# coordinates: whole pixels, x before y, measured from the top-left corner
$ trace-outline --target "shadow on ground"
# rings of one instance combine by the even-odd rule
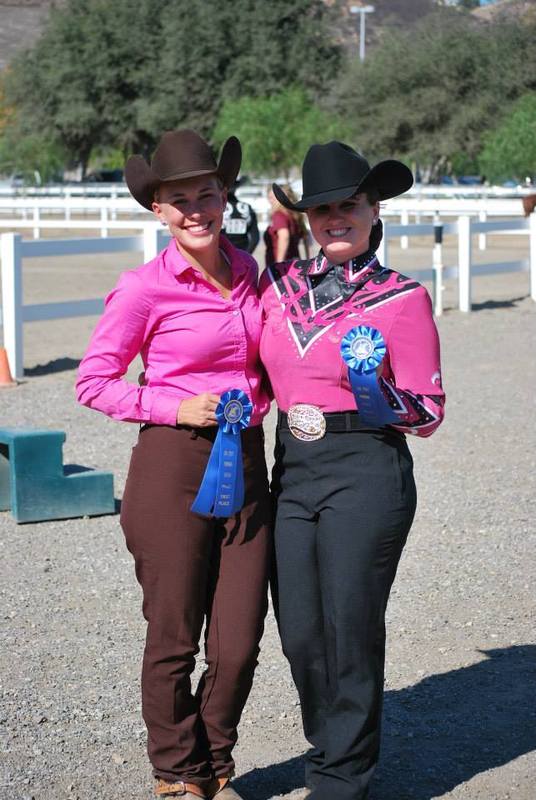
[[[446,793],[480,773],[499,767],[536,748],[536,707],[534,703],[534,688],[536,677],[536,645],[525,645],[478,652],[486,657],[479,663],[446,673],[430,676],[414,686],[385,693],[384,728],[381,760],[371,792],[371,800],[428,800]],[[303,786],[303,759],[293,758],[285,762],[252,770],[236,781],[237,790],[248,800],[265,800]]]
[[[49,362],[43,365],[39,364],[33,368],[24,368],[24,375],[30,377],[40,376],[62,372],[77,369],[80,362],[80,360],[65,357],[49,361]]]
[[[529,296],[529,293],[521,296],[508,299],[496,300],[490,300],[479,302],[472,302],[470,311],[475,312],[489,310],[513,308],[517,308],[519,304],[526,300]],[[444,305],[443,312],[444,314],[459,313],[459,307],[457,303],[449,303]]]
[[[517,307],[518,304],[528,298],[528,294],[522,296],[513,298],[508,300],[490,300],[477,303],[473,302],[471,306],[471,310],[474,311],[491,310]]]

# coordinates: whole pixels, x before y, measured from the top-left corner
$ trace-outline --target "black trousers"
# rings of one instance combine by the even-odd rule
[[[364,800],[378,758],[384,675],[385,633],[385,610],[396,570],[415,512],[416,496],[411,457],[404,437],[388,430],[329,433],[317,442],[300,442],[288,430],[278,430],[272,489],[277,503],[275,534],[277,574],[275,597],[282,644],[300,696],[305,735],[313,749],[308,755],[307,784],[312,791],[311,800]]]

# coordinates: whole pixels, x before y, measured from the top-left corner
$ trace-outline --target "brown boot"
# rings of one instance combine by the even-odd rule
[[[173,783],[168,782],[162,779],[158,779],[155,788],[154,793],[159,797],[169,798],[174,797],[179,797],[183,800],[206,800],[206,794],[195,784],[180,781]]]
[[[208,798],[216,800],[244,800],[230,785],[231,778],[227,776],[225,777],[220,777],[215,779],[214,783],[214,787],[212,787],[207,794]]]

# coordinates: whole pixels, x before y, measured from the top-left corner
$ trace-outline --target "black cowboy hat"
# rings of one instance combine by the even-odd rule
[[[304,211],[312,207],[345,199],[359,192],[365,192],[374,187],[378,192],[381,201],[402,194],[413,185],[413,175],[407,166],[396,160],[384,160],[371,168],[366,159],[349,146],[335,140],[322,145],[315,144],[310,147],[305,157],[302,168],[303,188],[302,198],[296,203],[292,203],[282,189],[275,182],[272,186],[275,197],[286,208],[297,211]]]
[[[227,188],[232,186],[240,169],[241,159],[241,146],[239,140],[233,136],[228,139],[223,146],[218,164],[208,143],[194,131],[189,129],[164,132],[152,157],[150,166],[141,155],[133,155],[127,161],[125,167],[125,180],[134,199],[144,207],[151,210],[155,192],[161,183],[208,174],[217,174]]]

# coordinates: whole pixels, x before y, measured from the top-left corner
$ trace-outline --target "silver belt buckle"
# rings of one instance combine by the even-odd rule
[[[293,436],[302,441],[315,441],[323,438],[326,432],[326,421],[323,413],[318,407],[307,404],[300,403],[291,406],[287,413],[287,420],[289,429]]]

